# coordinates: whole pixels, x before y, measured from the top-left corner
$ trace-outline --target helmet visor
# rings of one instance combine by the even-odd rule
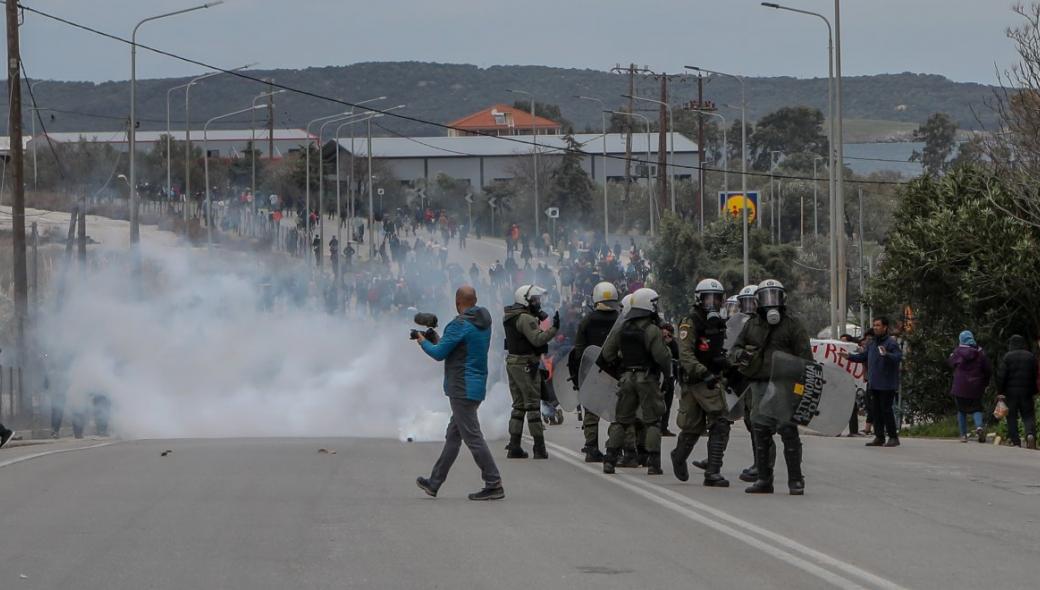
[[[726,316],[730,317],[734,316],[741,311],[740,303],[733,301],[727,301],[724,310],[726,312]]]
[[[717,311],[722,308],[724,301],[724,295],[721,293],[707,292],[709,293],[702,293],[700,297],[702,308],[709,311]]]
[[[752,295],[748,296],[739,297],[739,304],[740,312],[747,314],[752,314],[756,311],[758,304],[756,296]]]
[[[756,293],[759,307],[779,307],[783,305],[783,290],[773,287],[767,287],[765,288],[760,288]]]

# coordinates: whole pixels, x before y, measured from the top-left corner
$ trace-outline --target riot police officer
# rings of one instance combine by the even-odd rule
[[[626,314],[620,329],[612,331],[605,342],[600,357],[601,365],[619,376],[615,421],[609,426],[606,452],[603,462],[603,473],[614,473],[617,460],[628,431],[634,429],[637,419],[645,425],[645,445],[648,455],[647,461],[648,475],[658,475],[662,473],[660,466],[660,453],[661,435],[659,421],[664,409],[664,403],[660,390],[661,377],[671,377],[671,354],[664,340],[659,326],[658,295],[653,289],[641,288],[634,292],[630,301],[630,310]]]
[[[677,425],[681,428],[676,447],[671,454],[674,475],[681,481],[688,481],[689,474],[686,462],[698,439],[708,433],[708,458],[703,485],[711,487],[729,487],[729,481],[720,474],[724,454],[729,440],[731,422],[727,418],[727,407],[721,377],[728,365],[725,355],[724,344],[726,329],[725,321],[721,316],[725,298],[723,286],[717,279],[703,279],[695,289],[696,307],[689,316],[682,319],[679,326],[679,362],[683,376]]]
[[[540,411],[542,374],[539,367],[540,358],[548,349],[548,343],[559,331],[560,319],[558,311],[553,317],[552,326],[547,330],[540,329],[539,322],[549,317],[541,309],[541,298],[547,290],[534,285],[522,285],[514,292],[514,304],[505,308],[503,324],[506,338],[506,367],[512,403],[512,409],[509,425],[510,438],[507,458],[528,458],[527,453],[522,449],[521,440],[525,415],[530,434],[534,440],[533,459],[548,459],[544,438],[544,431]]]
[[[602,346],[619,315],[619,304],[616,289],[613,284],[603,281],[594,286],[593,295],[593,310],[583,317],[578,326],[574,341],[574,346],[568,359],[568,368],[572,383],[577,388],[579,370],[583,354],[588,346]],[[585,408],[582,421],[585,444],[582,450],[587,463],[603,462],[603,455],[599,448],[599,417]]]
[[[801,469],[802,445],[796,425],[789,420],[783,421],[758,410],[768,386],[775,352],[785,352],[812,362],[812,356],[809,338],[801,322],[786,312],[786,291],[779,281],[770,279],[762,282],[756,291],[757,313],[747,321],[736,341],[730,355],[731,361],[748,381],[752,403],[751,414],[758,474],[755,483],[746,489],[747,494],[773,494],[773,470],[775,459],[775,446],[773,435],[779,433],[784,446],[784,456],[788,472],[789,491],[791,495],[804,495],[804,480]]]

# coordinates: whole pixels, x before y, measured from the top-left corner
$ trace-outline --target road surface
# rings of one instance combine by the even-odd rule
[[[1023,588],[1035,585],[1040,487],[1036,452],[957,442],[908,440],[898,449],[864,448],[862,439],[806,437],[806,496],[748,497],[735,477],[750,455],[746,433],[735,431],[724,472],[736,485],[728,489],[703,489],[696,476],[684,485],[669,475],[648,478],[641,470],[622,470],[611,478],[578,461],[579,433],[571,415],[565,425],[549,428],[550,461],[505,461],[501,440],[491,445],[503,473],[507,498],[501,502],[471,503],[464,495],[479,488],[479,475],[465,450],[437,499],[427,498],[414,484],[415,476],[427,474],[440,445],[375,439],[250,439],[130,441],[3,464],[12,450],[0,451],[0,588],[20,589],[265,588],[717,588]],[[784,491],[784,470],[778,467],[778,491]],[[676,439],[664,439],[668,451]]]

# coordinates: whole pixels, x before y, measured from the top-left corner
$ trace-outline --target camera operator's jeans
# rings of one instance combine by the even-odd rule
[[[491,488],[501,486],[501,477],[490,451],[481,431],[478,416],[479,401],[449,397],[452,413],[446,433],[446,440],[441,454],[434,466],[430,479],[431,483],[435,489],[440,487],[445,481],[464,441],[481,471],[486,487]]]

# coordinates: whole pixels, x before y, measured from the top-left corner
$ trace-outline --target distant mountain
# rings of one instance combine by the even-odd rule
[[[600,106],[594,102],[576,99],[577,94],[601,97],[611,109],[626,102],[620,95],[627,92],[627,76],[602,71],[532,66],[497,66],[486,68],[469,65],[410,62],[370,62],[337,67],[248,71],[248,75],[319,95],[356,101],[386,95],[380,106],[407,104],[401,112],[418,119],[443,123],[499,102],[510,103],[525,97],[508,92],[511,87],[534,93],[539,101],[559,104],[564,117],[573,122],[579,130],[600,128]],[[979,129],[973,106],[987,127],[994,125],[994,116],[984,105],[994,91],[987,85],[954,82],[938,75],[904,73],[845,78],[844,83],[845,115],[850,119],[919,123],[935,112],[947,112],[962,128]],[[120,130],[128,112],[128,82],[50,82],[36,87],[37,105],[54,110],[44,112],[44,125],[51,131]],[[804,105],[825,109],[827,79],[748,78],[747,82],[749,117],[754,119],[783,106]],[[211,117],[248,106],[255,95],[266,90],[265,85],[224,74],[198,84],[191,92],[193,129]],[[304,127],[307,121],[345,108],[330,102],[288,91],[276,97],[276,126]],[[138,80],[140,129],[165,129],[167,89],[188,82],[187,78]],[[730,79],[713,79],[705,83],[704,97],[720,105],[720,112],[735,121],[739,116],[739,85]],[[414,121],[386,117],[380,121],[380,135],[392,131],[412,135],[444,135],[446,130]],[[697,98],[696,77],[672,83],[670,100],[673,104]],[[184,118],[183,91],[176,91],[171,104],[172,127],[182,127]],[[655,99],[659,93],[659,82],[640,78],[636,92]],[[248,127],[249,115],[227,122],[224,127]],[[23,92],[23,103],[31,104],[28,94]],[[6,119],[0,126],[6,133]]]

